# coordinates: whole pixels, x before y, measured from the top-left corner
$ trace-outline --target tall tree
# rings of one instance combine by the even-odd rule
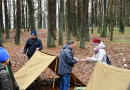
[[[28,10],[27,6],[28,8],[27,4],[27,0],[26,1],[26,10],[25,8],[26,12],[26,28],[27,30],[27,26],[28,16],[27,18],[28,14]]]
[[[110,18],[109,17],[110,21],[110,33],[111,31],[110,36],[110,41],[113,41],[113,32],[114,26],[113,28],[114,20],[114,14],[113,9],[114,5],[113,7],[114,3],[114,0],[110,0],[109,4],[110,2],[110,16],[109,14]]]
[[[3,29],[2,22],[3,24],[2,20],[3,22],[2,11],[2,0],[0,0],[0,29],[1,27],[0,32],[0,47],[3,47],[2,41],[3,39],[2,27]]]
[[[46,21],[45,18],[46,20],[45,13],[43,13],[43,14],[43,28],[46,28]]]
[[[7,2],[8,1],[4,0],[4,4],[5,12],[5,28],[6,34],[6,38],[10,39],[9,30],[8,15],[7,10]]]
[[[21,0],[17,0],[17,26],[15,38],[15,44],[20,44],[20,36],[21,24]]]
[[[71,20],[70,13],[70,0],[66,0],[66,31],[67,37],[67,41],[71,40],[71,24],[70,21],[71,23],[70,18]]]
[[[8,18],[9,27],[9,31],[11,28],[11,2],[12,1],[8,0],[8,12],[9,20]]]
[[[29,19],[31,27],[31,31],[34,30],[36,30],[35,25],[34,12],[34,5],[33,0],[28,0],[29,13]]]
[[[81,19],[82,7],[82,0],[77,0],[77,27],[76,40],[79,41],[80,40],[80,36],[81,26]]]
[[[13,29],[16,29],[16,21],[15,8],[15,0],[13,0],[13,20],[14,18],[13,23]]]
[[[86,15],[85,19],[86,21],[85,20],[86,25],[85,23],[86,28],[85,33],[85,40],[87,41],[91,40],[89,38],[89,25],[88,20],[89,22],[89,15],[88,17],[89,13],[88,11],[89,7],[89,0],[87,0],[85,1],[86,5],[85,8],[86,6],[86,11],[85,9]],[[83,28],[82,27],[82,29],[83,29]]]
[[[63,45],[63,33],[64,29],[63,31],[64,27],[64,0],[60,0],[60,11],[59,24],[59,45]]]
[[[130,1],[128,0],[127,0],[128,2],[128,12],[129,10],[128,15],[128,27],[130,27]]]
[[[122,15],[123,12],[123,8],[122,10],[123,4],[123,0],[120,0],[120,32],[123,33],[124,33],[124,28],[123,17],[123,13]]]
[[[38,12],[39,10],[38,15],[39,13],[38,18],[38,28],[42,28],[42,12],[41,8],[42,10],[41,4],[42,6],[42,1],[40,0],[38,0]]]
[[[0,16],[2,18],[0,22],[1,22],[1,23],[2,28],[1,26],[2,34],[4,34],[4,28],[3,19],[3,11],[1,11],[1,14],[2,16]],[[3,7],[3,2],[2,5]]]
[[[106,14],[106,0],[104,0],[104,18],[103,29],[103,33],[102,37],[106,37],[107,35],[107,27]]]
[[[54,9],[53,10],[54,5],[53,7],[55,0],[48,0],[48,31],[47,44],[48,47],[55,47],[55,37],[54,39],[55,33],[55,28],[53,26],[54,22],[55,23],[53,19],[55,18],[55,16],[53,12],[55,11],[53,11]]]
[[[99,0],[99,4],[97,5],[99,5],[99,9],[98,20],[98,33],[100,33],[100,37],[102,37],[102,10],[101,12],[102,8],[102,0]]]
[[[92,28],[91,33],[93,33],[93,29],[94,19],[94,10],[93,1],[95,0],[91,0],[91,24]]]
[[[95,24],[94,24],[96,28],[98,26],[97,19],[97,0],[95,0],[95,11],[94,9],[95,13],[94,17],[95,19]]]
[[[21,25],[22,29],[25,29],[25,24],[24,11],[24,7],[25,3],[24,5],[24,0],[20,0],[22,1],[22,21]]]
[[[71,5],[70,3],[71,7],[70,10],[71,8],[71,18],[72,28],[72,32],[73,36],[76,36],[76,9],[75,0],[71,0]]]
[[[88,6],[89,0],[82,0],[82,22],[81,33],[80,46],[81,48],[85,48],[85,43],[86,37],[88,40],[88,35],[87,37],[88,31],[87,33],[88,29]]]

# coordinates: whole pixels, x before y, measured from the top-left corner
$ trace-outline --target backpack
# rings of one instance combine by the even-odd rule
[[[106,56],[106,61],[108,65],[111,65],[111,63],[107,55]]]

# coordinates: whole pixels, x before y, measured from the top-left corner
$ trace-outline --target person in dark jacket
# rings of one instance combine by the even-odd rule
[[[6,69],[7,64],[8,66],[9,60],[9,56],[7,52],[4,48],[0,47],[0,90],[13,90],[12,82],[10,78],[10,76]]]
[[[37,38],[36,31],[32,30],[34,31],[31,31],[31,38],[27,40],[26,45],[25,44],[23,55],[24,53],[24,57],[26,57],[26,53],[27,51],[28,61],[30,59],[36,50],[42,50],[43,46],[42,48],[42,43],[40,39]],[[28,52],[27,50],[28,48]]]
[[[70,84],[70,76],[73,66],[78,60],[76,57],[73,57],[72,49],[73,49],[75,45],[74,41],[71,40],[66,43],[68,44],[65,44],[60,52],[59,63],[58,73],[60,76],[60,90],[69,90]]]

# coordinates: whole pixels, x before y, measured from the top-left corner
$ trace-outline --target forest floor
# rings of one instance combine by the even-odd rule
[[[93,49],[91,44],[93,39],[95,38],[99,38],[103,41],[106,46],[105,50],[113,66],[114,66],[126,69],[130,69],[130,32],[130,28],[125,28],[125,33],[123,34],[119,33],[119,28],[115,28],[114,31],[113,41],[110,41],[109,38],[100,38],[100,35],[101,34],[97,33],[97,28],[95,28],[94,31],[94,33],[90,33],[90,41],[86,41],[86,48],[84,49],[82,49],[78,46],[80,45],[80,41],[77,41],[76,40],[75,37],[72,37],[72,40],[76,41],[76,46],[75,47],[74,52],[74,56],[78,58],[80,61],[82,58],[84,59],[93,55]],[[15,34],[14,30],[10,30],[10,39],[5,39],[5,34],[3,35],[5,42],[3,43],[4,47],[8,52],[10,56],[10,60],[12,63],[12,69],[14,73],[18,71],[21,68],[27,63],[28,59],[23,57],[23,50],[26,42],[31,36],[30,31],[28,32],[24,32],[23,29],[20,38],[20,43],[19,45],[15,44]],[[48,68],[40,75],[42,79],[38,80],[37,79],[32,83],[31,87],[27,88],[27,90],[51,90],[52,86],[54,73]],[[92,73],[94,69],[95,65],[96,64],[87,64],[84,62],[77,62],[75,66],[72,71],[86,86]],[[43,51],[50,54],[59,56],[60,52],[61,48],[62,50],[63,45],[58,45],[58,41],[59,33],[60,32],[56,31],[56,36],[57,40],[55,41],[56,47],[54,48],[48,48],[47,45],[47,38],[48,34],[47,33],[47,29],[38,29],[37,31],[37,35],[39,39],[41,39],[43,46]],[[58,75],[56,79],[55,90],[59,90],[60,81]],[[76,85],[71,83],[70,90],[73,90]],[[64,40],[64,45],[66,42],[66,36],[65,32],[63,36]],[[123,64],[127,64],[128,65],[127,67]]]

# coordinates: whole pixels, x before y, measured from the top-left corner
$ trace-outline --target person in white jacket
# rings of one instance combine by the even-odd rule
[[[96,61],[94,62],[100,61],[98,62],[106,63],[107,65],[106,57],[105,46],[103,42],[100,42],[100,39],[96,38],[94,40],[93,38],[92,44],[94,48],[93,50],[94,54],[92,57],[87,57],[86,60],[89,61]]]

